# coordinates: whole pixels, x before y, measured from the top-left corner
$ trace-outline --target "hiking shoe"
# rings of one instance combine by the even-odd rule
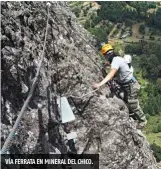
[[[145,121],[138,123],[136,127],[138,129],[143,129],[147,124],[147,120],[145,120]]]

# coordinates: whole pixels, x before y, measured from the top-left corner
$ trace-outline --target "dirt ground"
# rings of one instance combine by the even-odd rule
[[[137,38],[141,38],[143,36],[139,33],[139,29],[140,25],[144,24],[143,21],[142,23],[138,23],[133,25],[132,28],[132,37]]]

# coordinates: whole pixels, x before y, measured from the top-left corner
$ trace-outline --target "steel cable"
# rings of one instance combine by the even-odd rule
[[[20,112],[12,129],[3,146],[1,152],[1,154],[4,154],[6,151],[8,147],[9,143],[10,143],[17,128],[20,121],[21,121],[22,117],[23,116],[28,105],[31,99],[36,86],[36,83],[38,79],[39,75],[43,60],[44,56],[46,43],[47,35],[48,26],[49,16],[49,10],[50,6],[48,4],[47,9],[47,22],[46,27],[45,38],[43,48],[42,54],[38,69],[35,77],[30,90],[28,95],[27,99],[26,99],[24,104],[23,107],[22,107]]]

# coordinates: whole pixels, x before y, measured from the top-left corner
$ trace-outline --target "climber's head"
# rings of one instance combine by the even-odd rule
[[[113,59],[114,55],[114,51],[112,46],[109,44],[104,44],[102,47],[101,52],[102,50],[102,53],[106,59],[107,60],[111,63]]]

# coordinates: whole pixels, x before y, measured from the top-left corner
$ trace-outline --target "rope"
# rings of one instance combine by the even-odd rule
[[[47,9],[48,13],[47,11],[47,19],[46,30],[44,44],[41,58],[37,72],[31,87],[30,91],[26,100],[19,114],[13,127],[2,148],[1,153],[2,154],[4,154],[6,152],[8,145],[9,147],[9,143],[10,143],[15,132],[22,117],[32,97],[36,84],[37,81],[39,76],[40,71],[44,56],[45,49],[47,36],[48,25],[49,17],[49,10],[50,6],[51,5],[47,4],[48,8]]]

